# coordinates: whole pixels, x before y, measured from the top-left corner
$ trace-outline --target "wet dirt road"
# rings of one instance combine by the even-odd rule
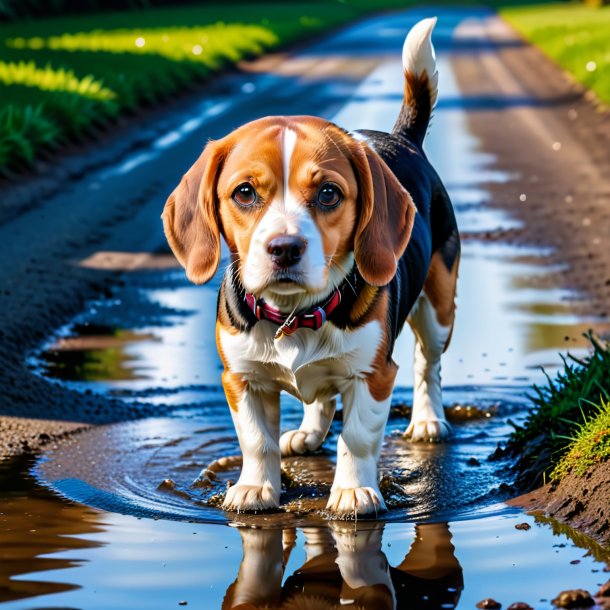
[[[528,407],[524,395],[530,383],[544,381],[538,366],[558,366],[558,349],[583,347],[580,333],[591,325],[607,331],[604,317],[581,306],[586,297],[560,281],[565,265],[549,243],[513,239],[525,226],[520,216],[492,205],[495,192],[522,190],[522,174],[507,170],[473,132],[473,117],[458,65],[518,42],[487,12],[442,11],[434,38],[439,57],[440,99],[426,146],[454,201],[465,242],[459,293],[458,326],[444,364],[445,403],[450,407],[456,436],[444,446],[412,446],[401,440],[411,398],[411,342],[405,335],[395,356],[401,368],[381,466],[391,510],[384,522],[326,524],[316,510],[324,503],[340,421],[334,423],[326,451],[311,459],[286,461],[284,511],[274,516],[227,515],[215,507],[215,497],[238,471],[235,459],[218,468],[218,462],[238,452],[219,380],[220,365],[213,342],[217,278],[205,287],[190,287],[166,251],[158,217],[166,196],[209,137],[218,137],[247,120],[266,114],[317,114],[348,128],[391,128],[402,98],[400,51],[405,32],[423,13],[412,11],[367,20],[294,55],[251,63],[246,74],[227,76],[209,98],[185,111],[148,146],[85,178],[4,227],[13,268],[3,268],[10,319],[4,336],[20,346],[3,378],[6,414],[53,418],[75,425],[114,422],[47,445],[41,456],[4,463],[1,474],[0,530],[4,543],[0,577],[0,598],[7,608],[169,608],[184,602],[195,608],[235,607],[242,603],[306,603],[305,597],[325,598],[325,608],[357,601],[366,607],[471,608],[484,597],[549,609],[551,598],[566,587],[598,588],[607,556],[599,549],[568,536],[501,503],[510,493],[501,465],[486,459]],[[218,478],[203,489],[190,486],[201,468],[213,464]],[[298,404],[287,398],[283,404],[283,426],[290,427],[300,418]],[[31,316],[32,336],[18,337],[25,316]],[[15,358],[27,360],[28,370],[19,372]],[[37,230],[53,238],[31,239]],[[128,270],[117,281],[112,272]],[[532,529],[515,529],[525,521]]]

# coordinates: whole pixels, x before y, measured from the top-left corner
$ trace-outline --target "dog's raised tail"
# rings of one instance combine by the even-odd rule
[[[434,48],[431,39],[432,32],[438,20],[434,17],[419,21],[409,32],[403,45],[402,58],[405,80],[405,84],[403,105],[393,131],[395,133],[405,133],[421,146],[425,137],[432,111],[436,103],[438,92],[438,75]]]

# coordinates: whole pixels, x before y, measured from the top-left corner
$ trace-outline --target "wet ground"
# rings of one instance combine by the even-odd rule
[[[550,250],[487,241],[488,232],[518,228],[519,221],[488,206],[490,189],[520,178],[500,171],[469,130],[468,114],[452,72],[453,56],[486,43],[472,38],[472,23],[485,23],[487,13],[442,12],[435,36],[439,58],[440,98],[426,146],[452,197],[465,238],[458,296],[458,323],[443,365],[444,399],[456,434],[444,445],[411,445],[402,440],[411,398],[411,339],[406,332],[394,356],[401,367],[381,462],[382,487],[391,509],[382,521],[328,522],[322,510],[331,480],[334,446],[341,422],[336,420],[322,452],[310,458],[285,460],[282,511],[273,515],[227,515],[216,507],[228,480],[235,480],[239,469],[238,448],[220,384],[220,364],[213,340],[218,277],[205,287],[190,286],[161,247],[147,257],[149,269],[126,273],[110,295],[94,302],[29,356],[28,366],[41,378],[81,393],[120,400],[135,412],[144,407],[158,409],[159,416],[94,428],[50,445],[42,455],[2,465],[0,519],[3,544],[0,560],[0,600],[7,609],[80,608],[171,608],[184,602],[195,608],[235,607],[247,603],[319,608],[356,604],[372,608],[471,608],[483,598],[494,597],[505,605],[521,600],[543,610],[561,589],[583,587],[593,591],[608,578],[602,571],[609,557],[601,550],[502,503],[511,493],[503,463],[486,460],[496,446],[527,413],[527,390],[560,364],[559,350],[580,354],[587,344],[580,334],[593,324],[603,330],[602,320],[575,315],[582,295],[548,285]],[[332,119],[346,128],[390,129],[402,99],[400,50],[405,31],[423,14],[413,12],[371,19],[301,53],[273,72],[243,76],[243,95],[269,96],[270,112],[310,112]],[[135,172],[187,138],[198,136],[201,144],[210,134],[206,121],[240,109],[241,99],[206,104],[201,116],[190,116],[153,147],[101,172],[91,185]],[[292,78],[290,87],[277,89],[277,78],[325,61],[329,74],[338,69],[354,68],[348,79]],[[300,421],[299,405],[287,396],[282,405],[282,426],[288,430]],[[97,252],[81,264],[122,267],[120,252]],[[302,90],[315,91],[309,108]],[[208,475],[193,485],[203,467]]]

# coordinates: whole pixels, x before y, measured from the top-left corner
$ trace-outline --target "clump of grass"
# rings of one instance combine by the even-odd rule
[[[55,145],[60,135],[59,129],[44,113],[43,105],[30,105],[20,106],[12,104],[8,104],[0,108],[0,169],[15,163],[16,159],[29,164],[33,162],[36,152],[48,146]]]
[[[592,354],[582,360],[569,356],[564,358],[564,370],[558,373],[554,380],[549,378],[546,387],[534,386],[534,394],[530,397],[534,405],[523,425],[516,426],[504,448],[499,448],[494,457],[508,456],[516,459],[515,468],[517,485],[522,489],[529,489],[545,483],[569,447],[576,433],[588,419],[597,414],[600,399],[610,401],[610,355],[609,346],[588,333],[592,348]]]
[[[561,458],[551,473],[551,480],[558,481],[564,478],[567,474],[573,473],[581,477],[593,466],[603,461],[610,459],[610,400],[602,400],[595,413],[585,418],[584,422],[577,427],[574,438],[568,446],[567,451]]]
[[[210,67],[217,67],[227,60],[237,61],[247,54],[255,55],[278,43],[278,37],[267,28],[258,25],[232,24],[218,23],[202,27],[187,27],[155,29],[121,29],[109,31],[99,30],[75,33],[67,33],[47,38],[36,37],[28,38],[19,37],[6,40],[7,46],[14,49],[82,51],[97,53],[102,52],[117,54],[126,53],[144,55],[156,55],[176,61],[189,61],[203,63]]]
[[[610,6],[595,7],[580,3],[567,3],[545,4],[538,6],[507,7],[500,10],[501,15],[526,38],[539,47],[562,67],[573,75],[575,79],[594,91],[603,102],[610,105],[610,54],[608,50],[608,40],[610,40]]]
[[[33,61],[16,63],[0,61],[0,83],[7,85],[22,85],[48,91],[62,91],[97,100],[112,100],[116,98],[116,94],[90,75],[80,79],[71,70],[55,69],[48,65],[43,68],[38,68]]]
[[[51,149],[71,139],[77,138],[89,131],[92,126],[102,126],[119,112],[116,94],[90,75],[79,79],[72,70],[56,69],[49,65],[42,68],[31,62],[12,63],[0,61],[0,98],[4,101],[0,113],[0,175],[10,169],[32,164],[42,150]]]

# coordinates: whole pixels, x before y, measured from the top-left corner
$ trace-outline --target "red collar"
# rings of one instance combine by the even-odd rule
[[[258,320],[267,320],[280,325],[275,337],[277,339],[284,335],[291,335],[299,328],[309,328],[313,330],[317,330],[322,327],[332,312],[337,308],[341,301],[341,292],[338,288],[324,305],[317,306],[303,313],[295,315],[285,315],[278,309],[270,306],[261,299],[257,299],[252,293],[245,293],[245,301]]]

